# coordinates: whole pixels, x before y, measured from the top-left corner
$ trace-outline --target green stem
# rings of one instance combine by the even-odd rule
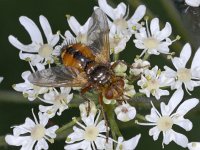
[[[148,60],[150,56],[150,54],[146,53],[145,52],[145,56],[144,54],[143,60]]]
[[[116,140],[118,140],[116,139],[120,136],[122,136],[122,135],[119,129],[118,125],[115,120],[114,107],[113,105],[103,105],[105,106],[105,110],[107,114],[108,119],[110,126],[111,131],[113,139]]]
[[[113,54],[113,60],[116,61],[119,59],[119,54]]]
[[[136,117],[137,118],[141,120],[146,121],[145,117],[143,115],[139,114],[137,114]]]
[[[64,125],[56,131],[56,134],[59,136],[55,139],[60,139],[66,137],[69,132],[70,130],[71,132],[70,128],[76,124],[76,122],[72,120],[73,121],[71,121],[68,123]],[[77,121],[80,121],[81,119],[81,117],[76,118]]]
[[[8,146],[8,145],[5,140],[5,136],[0,136],[0,147],[4,147]]]

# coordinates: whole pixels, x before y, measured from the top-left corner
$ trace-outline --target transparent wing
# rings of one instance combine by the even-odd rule
[[[87,81],[86,77],[87,78],[84,72],[80,73],[79,73],[77,69],[69,67],[61,66],[57,66],[51,68],[38,71],[32,74],[28,77],[28,80],[33,84],[38,86],[47,87],[60,87],[64,86],[69,87],[81,87],[88,82]]]
[[[87,44],[90,48],[96,57],[96,61],[99,62],[105,63],[110,61],[110,55],[109,38],[109,29],[106,15],[105,14],[102,10],[98,8],[99,9],[95,9],[93,15],[92,13],[91,19],[89,23],[89,28],[87,36],[87,40],[88,42]]]

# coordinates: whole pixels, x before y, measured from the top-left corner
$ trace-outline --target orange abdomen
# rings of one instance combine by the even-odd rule
[[[75,44],[63,47],[62,50],[61,56],[62,62],[65,66],[68,66],[77,68],[80,72],[85,71],[85,69],[88,63],[93,62],[95,60],[95,56],[93,55],[91,51],[86,45],[80,43],[76,43],[78,44]]]

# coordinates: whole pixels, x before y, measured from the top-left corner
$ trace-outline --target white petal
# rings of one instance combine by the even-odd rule
[[[48,117],[49,118],[53,118],[55,115],[57,111],[57,108],[56,111],[54,106],[47,106],[39,105],[39,108],[40,112],[45,113]]]
[[[106,0],[98,0],[99,7],[110,17],[114,20],[115,18],[116,20],[114,13],[114,9],[109,5],[108,4]]]
[[[81,149],[88,150],[92,150],[91,145],[89,141],[85,141],[84,139],[84,141],[73,144],[67,145],[63,148],[66,150],[76,150]]]
[[[176,117],[176,116],[171,119],[173,119],[173,123],[183,128],[187,131],[190,131],[192,129],[193,125],[191,121],[187,119],[185,119],[182,117]]]
[[[69,30],[65,31],[65,34],[64,34],[67,39],[74,39],[75,38]]]
[[[156,121],[160,118],[159,117],[155,109],[156,108],[151,108],[151,112],[150,115],[146,115],[145,118],[147,121],[152,122],[158,122]]]
[[[94,125],[94,116],[92,115],[88,115],[90,116],[84,117],[83,116],[82,120],[85,124],[87,126]]]
[[[192,142],[188,144],[188,149],[191,150],[200,150],[200,142]]]
[[[13,129],[13,132],[14,136],[18,136],[22,134],[24,134],[31,131],[31,129],[35,127],[35,123],[29,118],[26,118],[25,121],[25,123],[21,125],[17,126]]]
[[[17,146],[21,146],[23,147],[19,150],[29,150],[33,149],[33,147],[35,143],[34,139],[33,141],[32,138],[29,136],[21,136],[23,137],[18,136],[6,135],[5,140],[9,145]]]
[[[166,132],[166,134],[164,138],[164,141],[163,141],[166,145],[170,143],[172,141],[173,141],[177,144],[185,148],[187,147],[188,141],[187,137],[184,135],[176,132],[172,130],[168,131],[170,132]]]
[[[121,2],[115,9],[113,8],[109,5],[108,4],[106,0],[98,0],[99,7],[111,18],[114,20],[118,19],[124,16],[126,12],[126,6],[125,4]]]
[[[85,33],[86,34],[88,30],[88,28],[90,24],[91,17],[88,18],[88,19],[82,27],[81,29],[81,33]]]
[[[38,141],[35,147],[35,150],[44,150],[42,149],[47,150],[49,147],[46,141],[44,141],[46,140],[42,138],[42,139]]]
[[[47,19],[47,18],[42,15],[40,15],[39,20],[45,35],[49,44],[51,44],[53,47],[59,40],[59,35],[53,35],[51,27]]]
[[[158,139],[159,136],[161,131],[159,130],[157,126],[154,127],[149,130],[149,135],[154,137],[153,138],[154,141]]]
[[[174,57],[172,60],[173,65],[174,65],[177,70],[181,68],[185,68],[186,63],[185,60],[178,57]]]
[[[37,43],[39,44],[43,44],[43,41],[41,33],[38,27],[37,26],[32,20],[25,16],[21,16],[19,19],[19,20],[21,24],[26,29],[30,36],[32,41]]]
[[[84,139],[84,133],[85,131],[74,126],[73,128],[74,132],[69,135],[68,134],[68,138],[70,138],[70,141],[66,143],[73,143],[77,141],[80,141]]]
[[[179,81],[173,82],[175,83],[171,85],[171,89],[182,89],[182,85],[183,83],[182,82],[178,80]]]
[[[13,87],[16,91],[23,92],[27,90],[31,89],[30,84],[28,83],[20,83],[13,86]]]
[[[197,65],[196,69],[194,66],[192,70],[191,68],[192,77],[196,78],[200,78],[200,66],[198,67]]]
[[[33,60],[35,59],[37,54],[25,53],[22,51],[20,51],[19,54],[20,59],[24,60],[28,58],[32,61]]]
[[[77,34],[78,36],[81,26],[74,16],[69,16],[71,17],[67,20],[69,25],[71,29],[77,37]]]
[[[195,54],[195,55],[192,62],[191,69],[194,69],[200,67],[200,60],[199,62],[200,54],[200,47],[199,47]]]
[[[43,125],[45,127],[47,124],[49,120],[48,116],[46,114],[42,114],[41,112],[38,113],[39,119],[39,124]]]
[[[0,77],[0,84],[4,78],[2,77]]]
[[[129,20],[135,23],[141,20],[144,16],[146,12],[146,8],[145,5],[142,5],[138,6],[133,15]]]
[[[191,56],[191,50],[192,52],[190,44],[188,43],[186,44],[185,44],[181,51],[180,56],[181,59],[183,59],[184,65],[185,66]]]
[[[162,42],[162,44],[161,42],[157,48],[157,50],[161,53],[168,54],[170,50],[168,46],[169,46],[169,43],[166,42]]]
[[[40,15],[39,18],[40,23],[46,37],[47,37],[48,41],[49,39],[52,35],[52,30],[50,25],[46,17],[42,15]]]
[[[176,76],[176,72],[172,69],[167,66],[164,66],[165,71],[165,75],[169,78],[175,78]]]
[[[152,35],[153,33],[153,35],[158,33],[160,31],[159,20],[158,18],[155,18],[151,20],[150,25],[150,29]]]
[[[106,130],[105,121],[103,120],[99,122],[97,126],[97,129],[98,127],[100,134],[102,132],[106,132]]]
[[[28,52],[38,52],[39,48],[39,45],[38,45],[34,42],[30,44],[26,45],[22,44],[17,38],[11,35],[9,35],[8,39],[9,41],[12,45],[20,50]]]
[[[59,127],[56,125],[55,125],[51,127],[47,129],[46,128],[45,135],[46,135],[54,139],[55,137],[56,139],[56,132],[55,134],[56,131]]]
[[[172,28],[170,24],[170,23],[167,22],[165,25],[165,26],[160,32],[159,36],[156,37],[161,41],[165,39],[170,36],[172,32]]]
[[[134,150],[138,144],[139,140],[141,136],[141,134],[138,134],[138,135],[126,141],[122,142],[122,146],[123,150]]]
[[[196,105],[199,103],[199,100],[195,98],[193,98],[191,99],[185,100],[178,108],[176,112],[178,115],[183,116],[189,111],[193,108],[197,106]]]
[[[194,87],[200,86],[199,81],[195,81],[192,80],[188,81],[184,83],[185,87],[186,88],[190,91],[193,91],[194,89]]]
[[[36,66],[38,71],[45,69],[45,68],[44,64],[37,63]]]
[[[125,17],[127,6],[126,7],[125,3],[121,2],[120,5],[119,3],[117,7],[114,11],[115,19],[122,18],[124,15]]]
[[[166,106],[162,101],[161,106],[160,104],[162,116],[167,116],[165,115],[169,116],[174,110],[182,100],[184,94],[183,90],[179,89],[181,90],[176,90],[170,99],[168,104]]]
[[[198,0],[185,0],[185,3],[193,7],[199,7],[200,5],[200,1]]]
[[[105,149],[106,141],[106,139],[101,137],[97,137],[96,141],[95,139],[95,144],[97,147],[97,149]]]

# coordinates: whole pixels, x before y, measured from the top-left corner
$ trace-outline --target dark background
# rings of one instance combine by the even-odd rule
[[[94,5],[97,5],[97,1],[93,0],[13,0],[0,0],[0,76],[4,77],[3,81],[0,85],[0,135],[4,135],[12,132],[10,126],[23,123],[26,117],[32,117],[31,112],[31,108],[35,108],[36,111],[38,106],[37,102],[32,103],[22,97],[22,94],[15,92],[12,88],[13,84],[24,82],[21,77],[21,73],[29,69],[28,63],[19,59],[19,50],[12,46],[8,41],[8,37],[10,34],[15,35],[18,39],[24,43],[30,43],[30,39],[27,33],[20,24],[18,18],[23,15],[31,18],[39,27],[39,15],[43,15],[47,17],[54,33],[59,30],[63,33],[68,27],[65,15],[69,14],[76,17],[79,22],[83,24],[92,13]],[[135,8],[140,4],[145,4],[148,9],[147,15],[151,17],[157,17],[164,23],[167,21],[172,24],[173,32],[172,39],[179,35],[183,38],[177,42],[170,48],[178,54],[182,47],[186,42],[190,42],[193,47],[193,55],[200,44],[200,15],[199,8],[194,9],[190,8],[186,11],[187,7],[182,0],[129,0],[124,2],[130,6],[130,16],[134,13]],[[163,138],[160,136],[158,141],[154,142],[152,138],[148,134],[149,127],[138,127],[133,127],[122,130],[127,140],[140,132],[142,135],[137,149],[142,150],[152,147],[152,149],[158,150],[162,149],[161,143]],[[200,124],[199,109],[195,109],[197,110],[186,116],[194,122],[194,127],[192,131],[188,132],[178,129],[181,133],[186,135],[190,141],[200,141]],[[141,51],[135,48],[131,39],[126,49],[122,53],[120,57],[131,63],[136,55],[140,53]],[[54,121],[55,125],[57,122],[61,125],[70,120],[72,116],[79,116],[76,110],[67,110],[61,117],[57,117]],[[150,61],[154,64],[157,64],[162,67],[165,64],[172,66],[163,56],[159,57],[152,56]],[[49,144],[51,150],[59,149],[63,149],[65,144],[64,139],[60,141],[56,141],[54,145]],[[171,142],[168,146],[164,146],[166,150],[170,150],[175,149],[180,150],[184,149]],[[192,91],[192,97],[200,98],[199,89],[197,87],[193,93]],[[117,0],[110,0],[109,3],[114,6],[123,1]],[[0,150],[9,149],[19,149],[19,147],[9,147],[5,146],[0,148]],[[186,98],[190,96],[187,93]],[[3,140],[1,137],[0,144]]]

